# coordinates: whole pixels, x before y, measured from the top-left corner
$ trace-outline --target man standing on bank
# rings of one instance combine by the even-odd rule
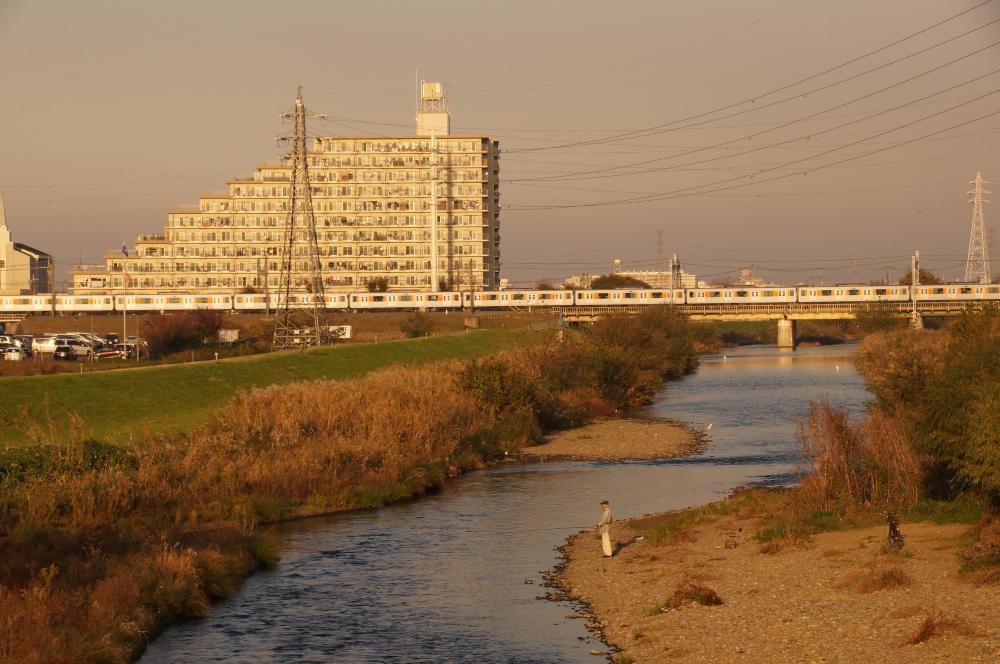
[[[597,525],[601,535],[603,551],[603,557],[613,557],[613,551],[610,539],[610,525],[613,520],[612,514],[610,508],[609,502],[605,500],[600,503],[603,510],[602,518]]]

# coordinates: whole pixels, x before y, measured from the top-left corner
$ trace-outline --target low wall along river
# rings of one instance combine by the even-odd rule
[[[665,387],[646,413],[710,429],[711,441],[702,454],[682,459],[647,462],[564,462],[494,468],[453,481],[439,494],[377,510],[298,522],[283,527],[283,558],[274,570],[252,576],[235,596],[213,608],[206,619],[174,627],[153,643],[142,661],[148,664],[200,662],[515,662],[519,663],[594,662],[591,650],[605,648],[591,637],[568,603],[543,601],[542,577],[559,561],[556,549],[570,535],[593,524],[600,517],[599,500],[609,499],[618,519],[691,506],[721,498],[734,487],[748,483],[782,484],[792,482],[800,451],[795,434],[797,422],[807,415],[810,401],[825,398],[859,416],[869,396],[853,367],[853,346],[831,346],[784,351],[771,347],[747,347],[704,359],[697,373]]]

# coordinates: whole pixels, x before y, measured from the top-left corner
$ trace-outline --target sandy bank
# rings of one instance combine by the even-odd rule
[[[550,436],[540,445],[525,448],[520,452],[525,456],[544,459],[631,460],[644,460],[675,457],[693,453],[698,447],[698,436],[691,430],[679,424],[664,421],[629,419],[608,419]]]
[[[645,541],[630,542],[639,532],[626,522],[616,524],[612,539],[625,544],[613,560],[601,559],[599,542],[591,531],[574,536],[566,547],[568,562],[557,578],[567,592],[588,604],[608,642],[622,649],[615,662],[660,662],[676,660],[697,662],[1000,662],[1000,586],[975,584],[958,576],[960,540],[967,525],[902,524],[906,542],[903,555],[883,555],[884,526],[815,535],[813,541],[772,554],[761,553],[759,544],[745,533],[755,532],[754,522],[721,515],[713,522],[694,528],[689,541],[654,546]],[[719,593],[722,605],[681,604],[680,608],[664,608],[684,577]],[[910,644],[929,615],[936,616],[940,632],[916,644]],[[876,590],[878,579],[902,580],[903,585]]]

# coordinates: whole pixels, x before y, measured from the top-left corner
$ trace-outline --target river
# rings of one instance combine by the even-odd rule
[[[571,462],[499,467],[465,475],[434,495],[377,510],[295,522],[281,528],[282,559],[275,569],[250,577],[235,596],[214,607],[207,618],[173,627],[152,644],[142,661],[147,664],[207,662],[283,662],[414,663],[418,662],[573,663],[598,661],[590,653],[605,646],[591,637],[568,603],[543,601],[542,577],[559,561],[556,549],[570,535],[600,519],[599,501],[608,498],[618,519],[706,503],[745,483],[779,484],[793,482],[799,455],[795,424],[806,416],[811,400],[824,399],[859,416],[869,396],[853,367],[854,346],[831,346],[784,351],[771,347],[747,347],[704,358],[696,374],[667,385],[645,412],[651,416],[673,418],[707,430],[712,440],[700,455],[679,460],[619,463]]]

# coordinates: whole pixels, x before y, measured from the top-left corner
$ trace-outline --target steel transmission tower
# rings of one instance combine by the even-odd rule
[[[292,150],[286,157],[292,166],[289,188],[288,210],[281,254],[281,274],[274,328],[273,349],[318,346],[323,343],[322,321],[325,305],[321,260],[311,194],[311,186],[308,168],[308,139],[306,131],[306,117],[321,118],[325,116],[307,111],[302,99],[302,88],[299,87],[294,109],[282,114],[282,120],[294,122],[294,134],[277,137],[280,143],[291,142]],[[293,306],[292,295],[296,285],[295,268],[297,262],[304,263],[304,285],[311,295],[311,303],[305,306]]]
[[[991,283],[992,278],[987,240],[983,215],[983,203],[991,202],[984,197],[992,192],[984,190],[984,186],[990,183],[983,178],[981,171],[977,171],[976,179],[970,183],[975,187],[968,193],[974,197],[970,201],[973,206],[972,223],[964,282],[986,284]]]

